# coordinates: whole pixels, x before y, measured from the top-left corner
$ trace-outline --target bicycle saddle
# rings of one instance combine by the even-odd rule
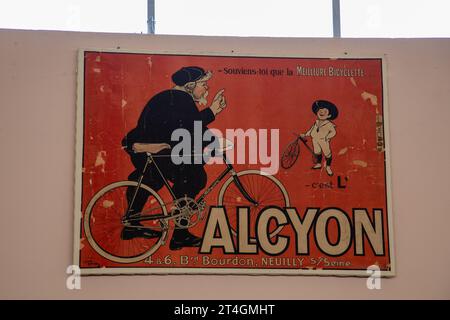
[[[134,143],[132,147],[133,151],[136,153],[142,153],[146,152],[147,153],[154,154],[159,152],[165,149],[169,149],[172,147],[166,143]]]

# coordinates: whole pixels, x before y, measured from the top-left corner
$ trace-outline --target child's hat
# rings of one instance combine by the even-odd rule
[[[312,111],[315,115],[317,113],[319,109],[328,109],[329,113],[332,116],[328,119],[331,120],[336,119],[338,116],[338,112],[339,114],[337,107],[332,103],[328,101],[324,100],[316,100],[312,105]]]

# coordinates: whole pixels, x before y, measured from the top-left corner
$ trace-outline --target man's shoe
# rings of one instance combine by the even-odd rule
[[[184,247],[197,247],[201,246],[202,238],[195,236],[191,234],[186,230],[178,229],[176,229],[173,235],[169,246],[170,250],[178,250]]]
[[[327,166],[326,167],[326,171],[329,176],[333,176],[333,171],[332,173],[331,167]]]
[[[321,163],[319,163],[315,164],[312,168],[313,169],[320,169],[322,167]]]
[[[144,238],[148,239],[153,238],[157,238],[161,237],[162,232],[143,227],[142,228],[138,227],[124,227],[121,234],[121,239],[124,240],[130,240],[136,238]]]

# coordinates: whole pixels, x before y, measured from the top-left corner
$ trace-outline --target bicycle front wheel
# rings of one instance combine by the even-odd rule
[[[157,238],[137,238],[126,240],[121,239],[121,234],[124,227],[122,220],[127,210],[128,206],[126,194],[128,188],[136,188],[139,183],[132,181],[121,181],[108,185],[95,194],[87,206],[84,216],[84,231],[87,239],[92,248],[101,256],[111,261],[119,263],[135,263],[145,259],[154,253],[161,245],[166,236],[167,230],[161,227],[160,222],[158,219],[140,222],[144,228],[157,229],[161,229],[161,236]],[[161,197],[152,189],[145,185],[141,184],[140,188],[146,190],[150,195],[149,200],[144,207],[142,211],[145,215],[160,214],[167,215],[167,211]]]
[[[259,211],[268,206],[276,206],[282,208],[289,207],[290,203],[288,194],[282,183],[276,178],[270,175],[264,174],[257,170],[247,170],[236,173],[241,184],[250,197],[257,202],[257,206],[245,198],[234,182],[233,177],[230,177],[223,185],[219,193],[218,200],[218,205],[225,207],[233,235],[237,235],[237,220],[236,207],[249,207],[250,213],[250,240],[256,243],[256,219]],[[273,223],[269,227],[269,231],[270,237],[275,237],[281,230],[283,226],[278,226]]]

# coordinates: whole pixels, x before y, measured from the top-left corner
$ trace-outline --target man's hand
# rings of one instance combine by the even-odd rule
[[[216,95],[213,100],[212,104],[211,104],[210,108],[214,115],[215,116],[219,113],[226,107],[226,103],[224,95],[224,89],[221,89]]]

